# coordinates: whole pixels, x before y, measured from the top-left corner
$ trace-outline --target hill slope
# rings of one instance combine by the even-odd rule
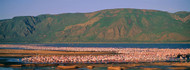
[[[31,42],[29,43],[36,42],[36,43],[43,42],[189,42],[190,40],[190,12],[182,12],[170,13],[162,11],[153,10],[137,9],[109,9],[107,10],[103,10],[90,13],[70,13],[54,15],[40,15],[35,17],[33,16],[26,16],[14,17],[13,19],[1,20],[0,21],[0,42]]]

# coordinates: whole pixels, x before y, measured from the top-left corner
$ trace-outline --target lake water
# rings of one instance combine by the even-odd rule
[[[75,44],[67,43],[69,44],[63,43],[65,44],[41,44],[39,45],[47,46],[62,47],[107,47],[122,48],[172,48],[176,49],[177,48],[185,48],[183,49],[188,48],[190,48],[190,44],[124,44],[118,43],[120,44],[115,43],[113,44],[109,43],[105,44],[107,43],[103,44],[104,43],[100,44]]]
[[[5,62],[21,62],[21,59],[23,58],[14,58],[4,57],[0,57],[0,63]]]
[[[118,43],[101,43],[97,44],[93,43],[62,43],[58,44],[11,44],[14,45],[33,45],[51,47],[102,47],[106,48],[106,47],[121,48],[163,48],[178,49],[176,48],[183,49],[181,48],[185,49],[190,48],[190,44],[132,44]],[[21,48],[13,47],[10,49],[23,49],[25,48]],[[4,48],[6,47],[0,47],[0,49],[8,49],[11,47]]]

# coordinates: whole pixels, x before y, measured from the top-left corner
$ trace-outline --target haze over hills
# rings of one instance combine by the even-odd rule
[[[170,13],[162,11],[155,10],[135,9],[106,9],[108,10],[103,10],[90,13],[69,13],[54,15],[40,15],[35,17],[33,16],[26,16],[14,17],[13,19],[1,20],[0,21],[0,41],[1,43],[12,42],[26,42],[30,43],[59,42],[190,42],[190,12],[186,12],[182,11],[183,12]]]

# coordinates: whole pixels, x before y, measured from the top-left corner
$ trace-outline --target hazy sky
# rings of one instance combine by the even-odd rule
[[[123,8],[127,8],[146,9],[150,9],[166,11],[173,13],[173,12],[182,11],[190,11],[190,0],[0,0],[0,19],[7,19],[11,18],[15,16],[36,16],[42,14],[54,14],[67,13],[86,12],[91,12],[106,9]]]

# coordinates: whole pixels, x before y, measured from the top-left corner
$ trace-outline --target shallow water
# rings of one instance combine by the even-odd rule
[[[49,67],[0,67],[0,70],[63,70],[58,68],[57,68],[53,66]],[[156,68],[164,70],[172,70],[174,69],[169,69],[169,67],[176,67],[174,66],[136,66],[138,67],[134,67],[126,69],[124,70],[141,70],[143,68]],[[65,69],[68,70],[107,70],[107,67],[94,67],[96,68],[90,69],[85,68],[71,69]],[[190,69],[189,67],[185,67],[188,69],[186,70]]]
[[[0,70],[59,70],[61,69],[56,69],[56,67],[0,67]]]
[[[3,57],[5,58],[1,57],[0,58],[0,62],[22,62],[22,59],[21,61],[22,58],[9,58]]]

